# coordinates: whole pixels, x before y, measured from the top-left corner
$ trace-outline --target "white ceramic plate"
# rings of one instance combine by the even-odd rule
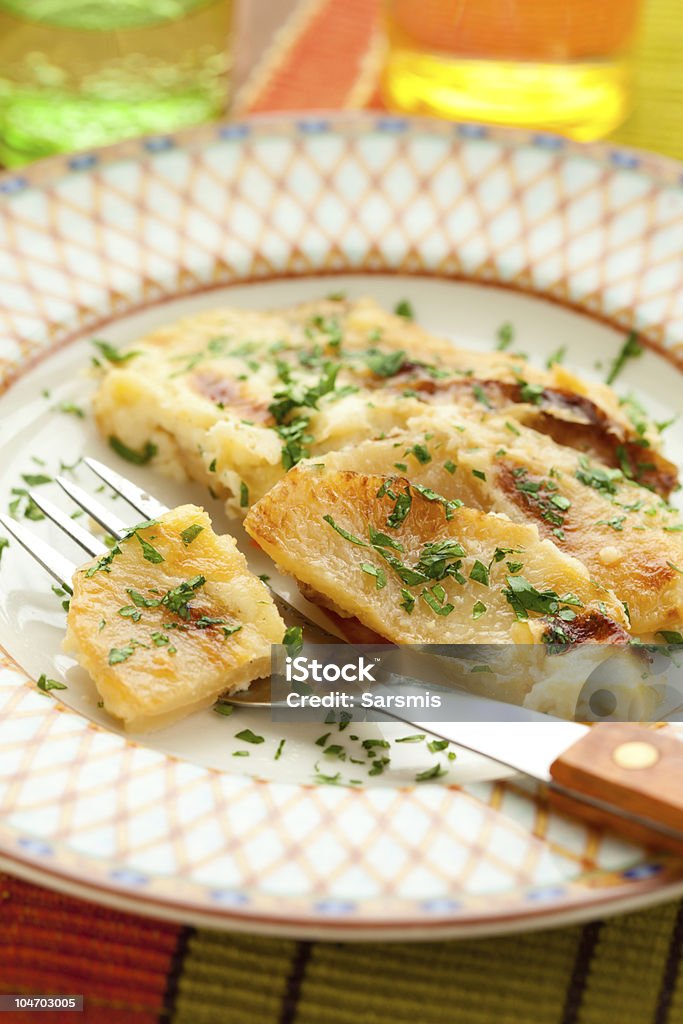
[[[504,320],[515,324],[517,346],[539,361],[564,344],[569,365],[600,381],[630,325],[655,349],[627,367],[617,387],[634,392],[660,421],[679,412],[680,377],[673,365],[683,343],[683,313],[677,256],[683,202],[678,165],[621,151],[583,150],[561,140],[437,123],[354,115],[304,121],[278,119],[206,128],[169,138],[130,142],[97,153],[53,160],[0,181],[0,320],[3,316],[0,501],[5,508],[23,474],[54,472],[85,453],[118,462],[99,440],[87,411],[92,334],[122,343],[155,326],[221,303],[263,309],[346,290],[351,296],[370,294],[389,307],[408,296],[422,324],[467,346],[490,349]],[[362,789],[313,785],[320,727],[273,725],[265,712],[241,710],[228,719],[207,710],[150,737],[124,738],[100,709],[91,683],[60,649],[64,614],[45,574],[13,544],[0,567],[0,642],[7,655],[0,669],[0,856],[10,871],[144,912],[231,928],[348,937],[463,934],[528,927],[616,911],[683,891],[683,867],[549,813],[541,797],[485,760],[462,752],[439,783],[414,784],[415,773],[436,760],[421,743],[393,746],[391,769],[376,778],[335,763],[321,770],[364,779]],[[207,505],[218,527],[235,528],[206,494],[119,463],[117,467],[173,505],[189,498]],[[267,738],[245,758],[234,758],[237,731],[249,727]],[[36,691],[33,680],[44,672],[68,683],[58,702]],[[670,456],[683,452],[683,425],[668,430]],[[56,545],[65,542],[41,521],[34,529]],[[85,408],[85,418],[58,411],[63,402]],[[341,737],[350,748],[379,729],[364,725],[357,742]],[[273,757],[283,735],[287,740],[279,761]],[[273,571],[253,556],[256,571]]]

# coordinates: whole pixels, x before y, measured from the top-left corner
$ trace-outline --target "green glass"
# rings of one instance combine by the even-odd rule
[[[89,148],[134,135],[166,132],[220,115],[227,108],[233,0],[0,0],[0,160],[12,167],[52,153]]]

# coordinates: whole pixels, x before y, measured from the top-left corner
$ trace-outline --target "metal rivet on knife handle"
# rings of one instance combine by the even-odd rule
[[[614,749],[612,759],[618,767],[631,770],[640,770],[649,768],[655,765],[660,758],[660,754],[656,746],[649,742],[637,741],[632,741],[621,744]]]

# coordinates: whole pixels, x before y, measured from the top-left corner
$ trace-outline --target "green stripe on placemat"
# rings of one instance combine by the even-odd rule
[[[168,1007],[174,1024],[383,1024],[583,1024],[683,1024],[683,903],[576,927],[490,939],[428,943],[313,943],[220,934],[200,929],[190,935],[177,983],[174,1004]]]
[[[618,142],[659,152],[683,160],[683,3],[679,0],[644,0],[641,30],[637,42],[634,65],[634,107],[631,117],[610,138]]]

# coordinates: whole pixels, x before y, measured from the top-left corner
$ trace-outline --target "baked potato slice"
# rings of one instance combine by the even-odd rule
[[[561,553],[551,541],[541,539],[535,525],[514,524],[507,517],[457,505],[405,479],[330,469],[321,464],[306,464],[295,468],[247,513],[245,529],[284,571],[345,615],[357,617],[363,624],[394,643],[533,643],[556,640],[624,640],[627,620],[621,603],[610,590],[593,581],[582,563]]]
[[[516,523],[533,524],[542,536],[570,555],[580,560],[599,584],[614,591],[626,605],[634,634],[651,640],[659,630],[679,630],[683,621],[683,536],[680,514],[650,491],[625,478],[623,474],[558,443],[515,420],[490,417],[480,424],[438,409],[431,416],[412,419],[409,431],[400,431],[324,457],[326,467],[336,470],[356,469],[368,473],[402,472],[411,480],[482,511],[503,513]]]
[[[109,353],[94,400],[95,422],[119,453],[137,462],[146,461],[177,479],[195,479],[209,486],[214,495],[224,500],[230,513],[243,512],[300,460],[352,445],[399,427],[434,404],[459,409],[476,421],[504,408],[548,433],[561,432],[563,442],[609,459],[630,458],[637,472],[641,472],[641,448],[632,446],[649,438],[647,479],[666,494],[676,480],[675,469],[658,454],[656,436],[637,436],[610,388],[584,384],[557,366],[550,371],[536,370],[520,357],[501,352],[470,352],[432,335],[404,317],[385,312],[373,301],[324,300],[271,313],[226,309],[209,311],[156,331],[137,341],[127,353]]]
[[[232,537],[215,535],[206,511],[187,504],[165,514],[157,520],[136,527],[104,557],[86,564],[74,575],[65,645],[92,677],[107,712],[122,722],[127,730],[142,731],[161,727],[215,701],[220,694],[246,689],[254,679],[270,674],[271,644],[281,642],[285,627],[264,584],[248,570],[246,561]]]

